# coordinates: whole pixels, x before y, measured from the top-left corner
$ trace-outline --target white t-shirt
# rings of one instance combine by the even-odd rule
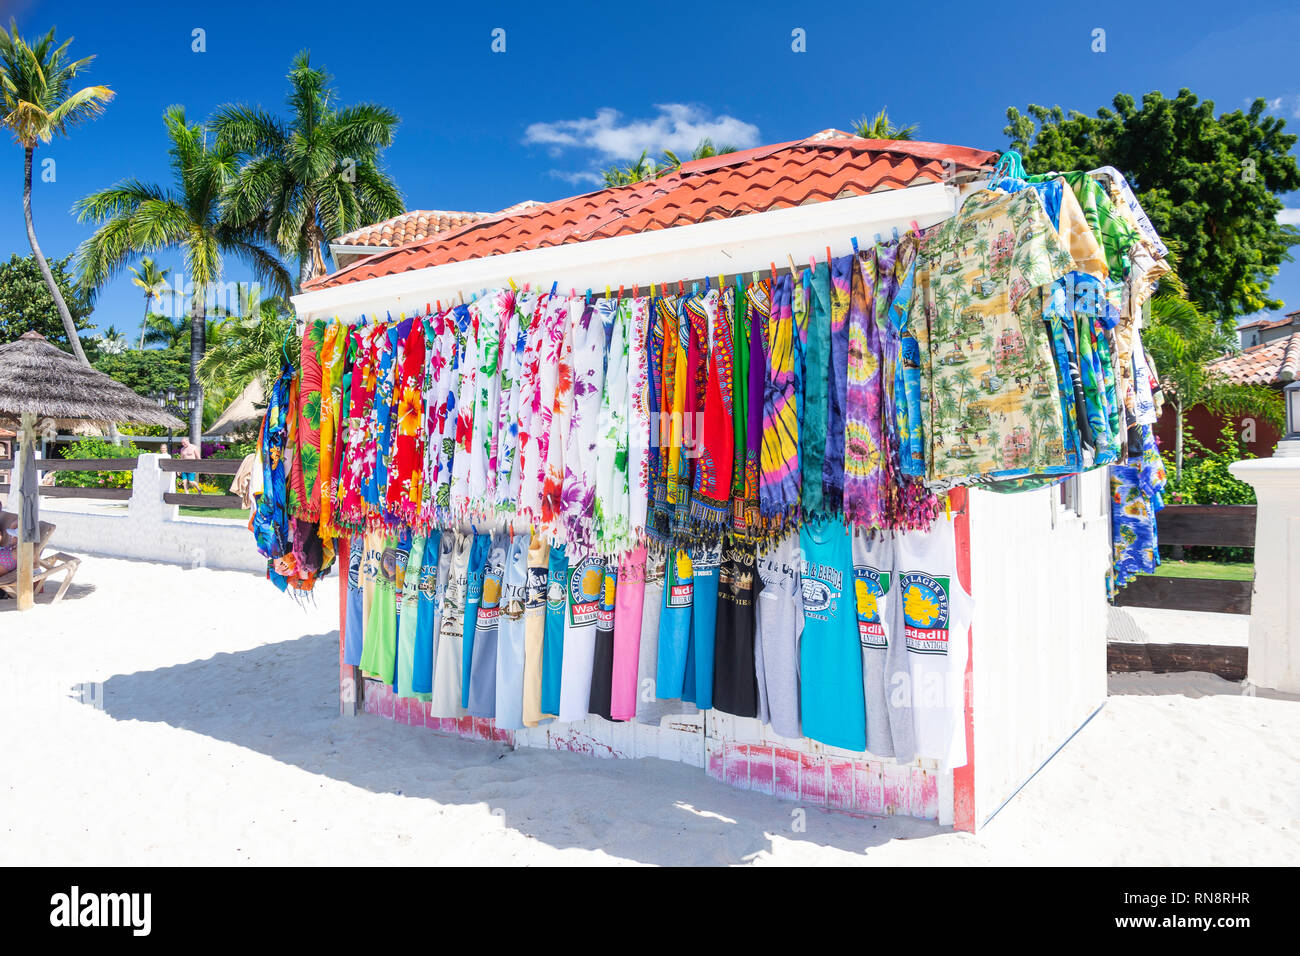
[[[892,716],[899,713],[898,707],[911,707],[916,756],[937,759],[944,770],[966,764],[964,705],[964,681],[973,601],[957,580],[954,527],[950,518],[940,517],[929,532],[911,531],[896,538],[894,590],[901,610],[901,629],[908,662],[907,679],[896,673],[890,691]]]

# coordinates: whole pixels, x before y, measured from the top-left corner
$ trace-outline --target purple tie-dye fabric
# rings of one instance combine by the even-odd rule
[[[870,527],[883,527],[887,487],[887,475],[881,442],[881,336],[875,317],[877,262],[875,249],[859,255],[851,277],[851,291],[848,322],[848,349],[846,382],[844,512],[851,522]]]
[[[843,503],[845,473],[845,428],[847,399],[848,319],[852,275],[855,270],[854,256],[850,255],[832,260],[831,266],[830,357],[829,355],[826,450],[823,466],[823,508],[831,513],[840,511]]]

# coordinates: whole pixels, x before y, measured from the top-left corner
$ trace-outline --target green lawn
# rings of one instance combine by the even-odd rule
[[[248,512],[241,508],[211,508],[184,506],[179,506],[179,515],[189,517],[202,517],[235,519],[246,522],[248,517]]]
[[[1163,560],[1154,576],[1227,580],[1252,580],[1254,571],[1252,563],[1225,563],[1206,561],[1185,561]]]

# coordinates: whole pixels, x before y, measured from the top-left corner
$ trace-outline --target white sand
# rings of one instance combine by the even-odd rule
[[[20,615],[0,601],[0,652],[5,678],[0,712],[0,863],[80,864],[537,863],[807,864],[1064,863],[1101,864],[1300,863],[1300,702],[1242,696],[1239,687],[1207,675],[1117,676],[1106,708],[977,836],[905,819],[865,820],[809,809],[805,833],[792,831],[792,804],[730,788],[687,766],[654,760],[609,761],[453,739],[372,717],[338,717],[334,581],[329,581],[319,606],[302,609],[253,575],[88,558],[67,601]],[[85,704],[75,697],[76,684],[103,683]]]

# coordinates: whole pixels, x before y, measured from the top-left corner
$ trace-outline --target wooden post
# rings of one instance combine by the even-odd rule
[[[22,611],[30,609],[34,602],[33,584],[34,566],[34,543],[25,539],[24,531],[25,519],[25,503],[21,488],[28,465],[26,460],[27,450],[35,436],[35,414],[24,412],[21,417],[18,454],[16,459],[23,474],[12,484],[11,491],[17,491],[17,569],[18,573],[17,610]]]

